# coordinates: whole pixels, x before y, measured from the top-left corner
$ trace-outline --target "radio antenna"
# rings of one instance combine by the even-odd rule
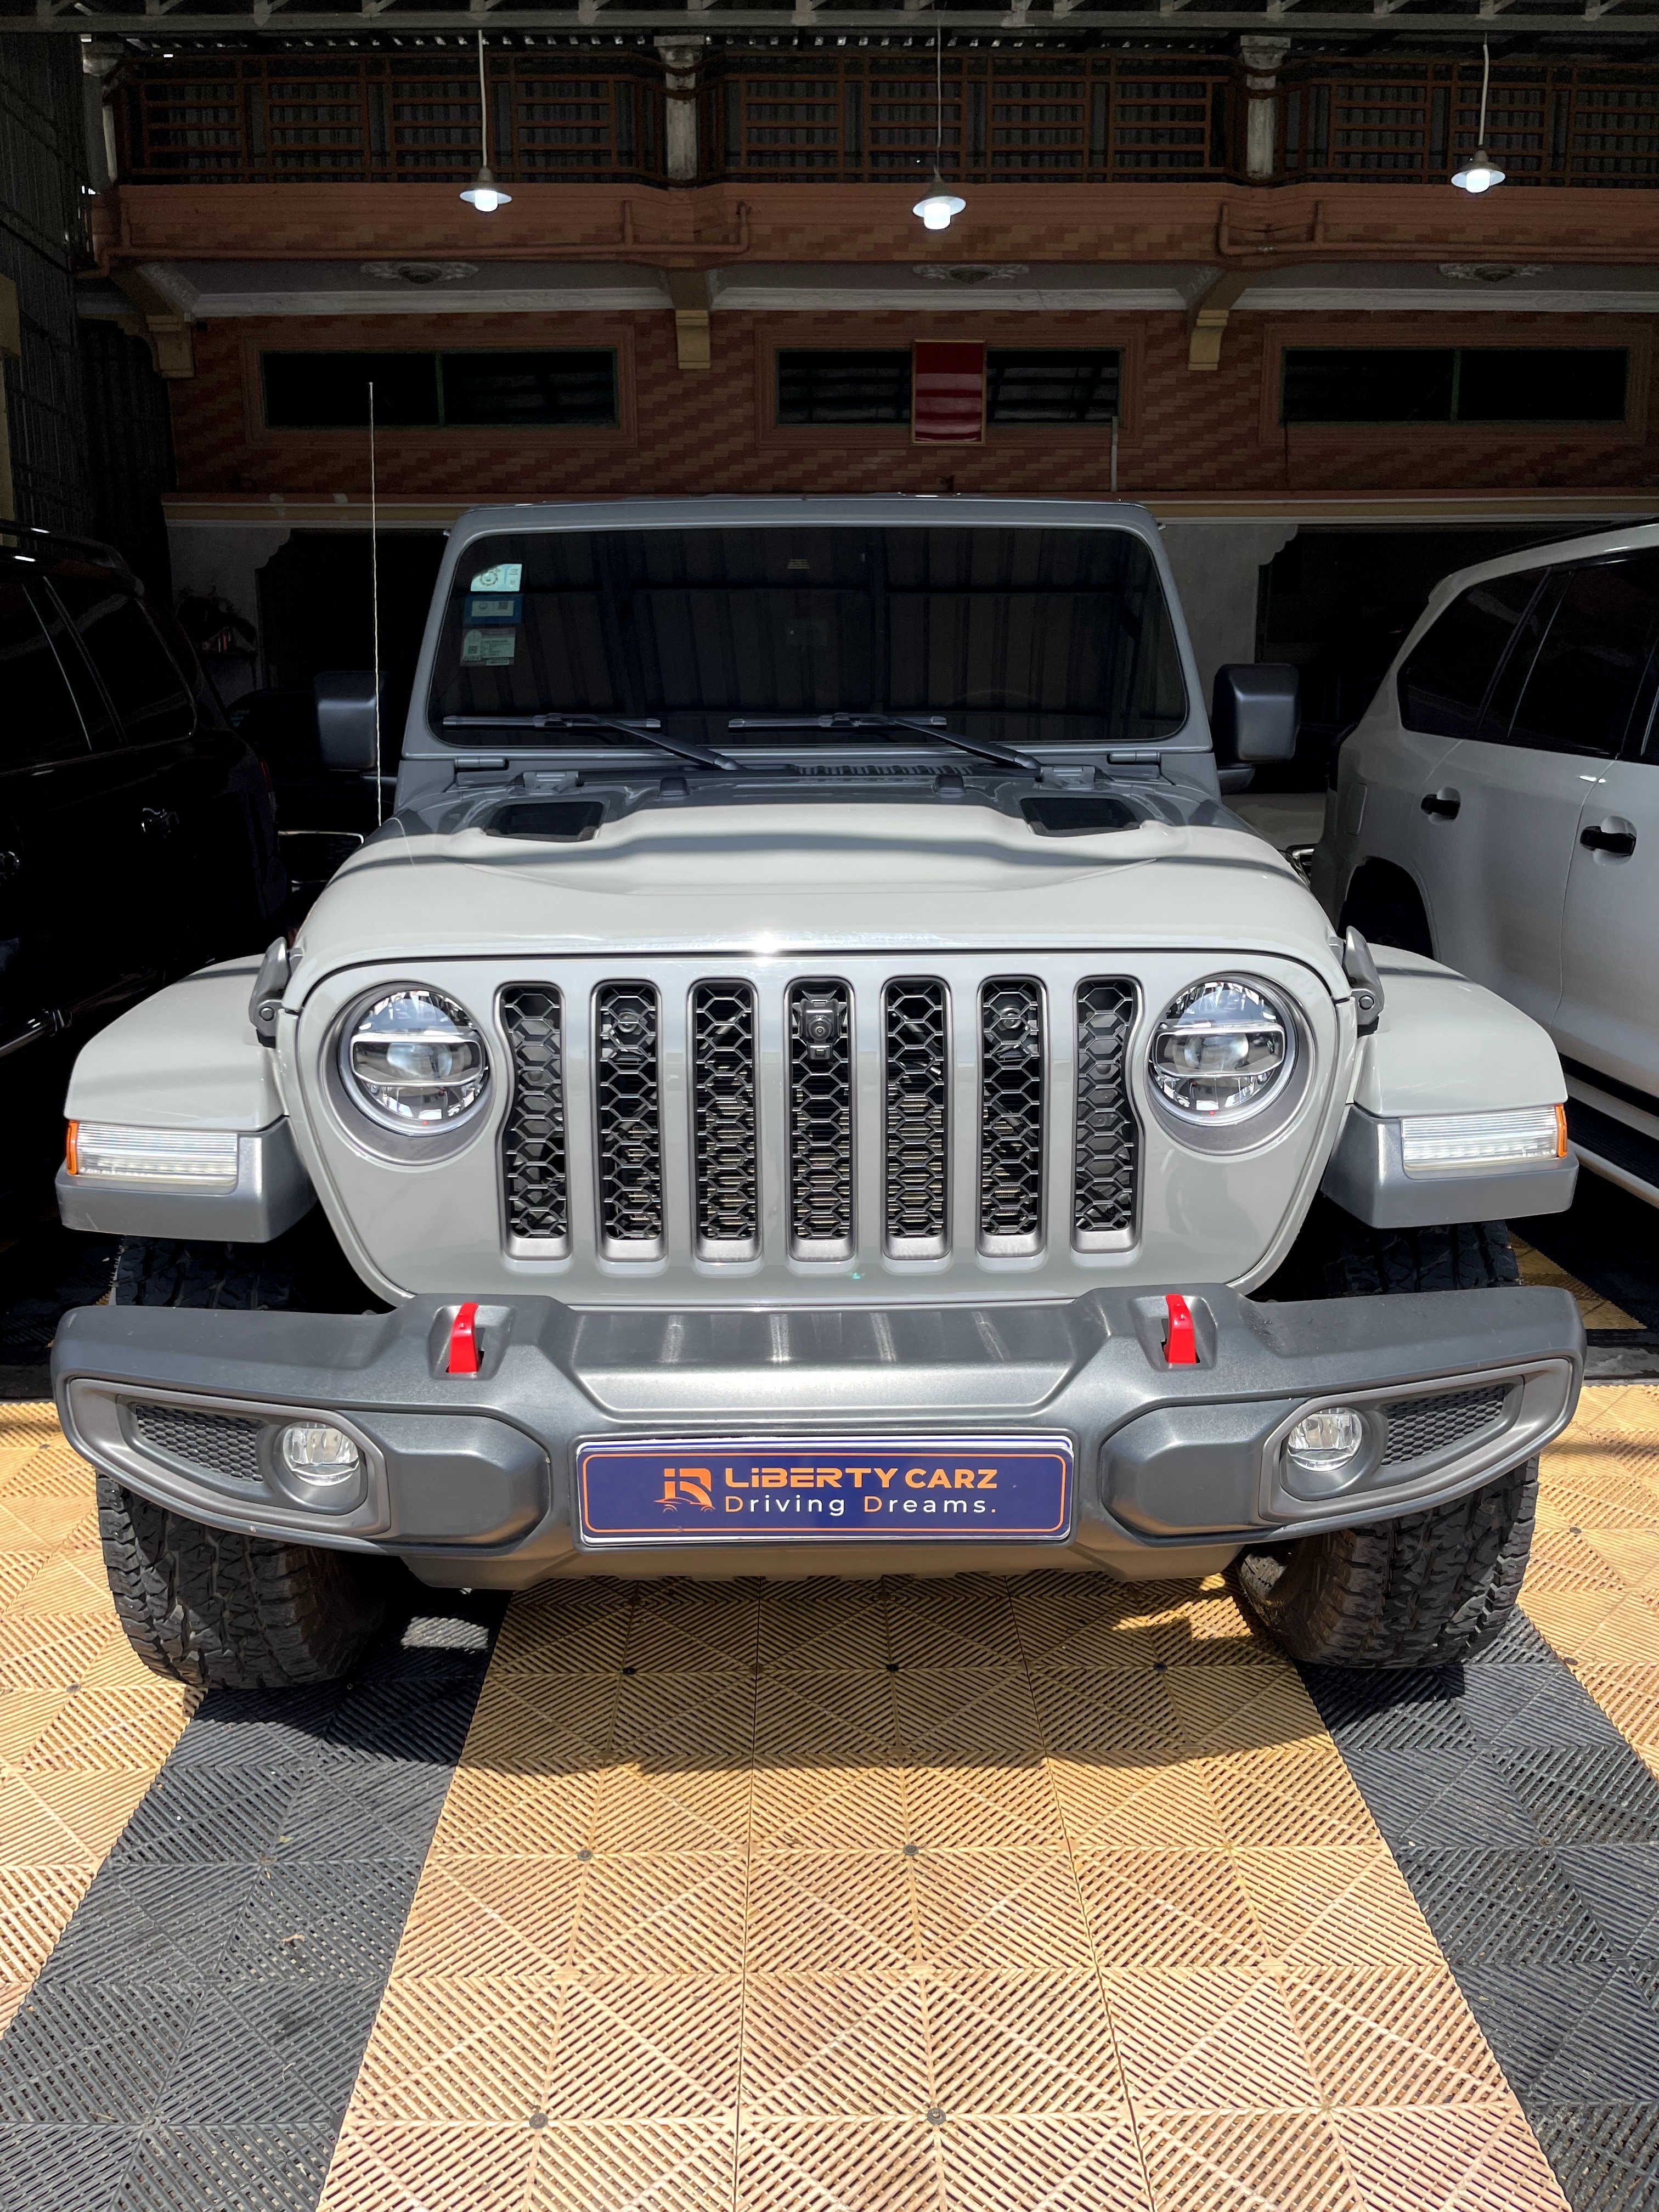
[[[374,769],[377,830],[384,822],[384,788],[382,775],[380,634],[378,580],[378,513],[374,384],[371,379],[368,383],[369,449],[374,708]]]

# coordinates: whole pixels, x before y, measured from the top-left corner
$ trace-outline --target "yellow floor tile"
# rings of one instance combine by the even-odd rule
[[[678,2212],[1392,2212],[1400,2134],[1373,2122],[1404,2115],[1460,2212],[1553,2205],[1547,2166],[1297,1674],[1245,1625],[1222,1583],[1129,1587],[1047,1573],[1018,1580],[653,1589],[629,1598],[515,1601],[444,1812],[337,2153],[324,2212],[458,2205],[457,2166],[479,2160],[478,2202],[513,2212],[587,2212],[637,2203]],[[1566,1519],[1553,1521],[1539,1599],[1604,1638],[1645,1598],[1620,1578],[1645,1569],[1640,1543],[1597,1549]],[[1609,1528],[1639,1531],[1647,1486],[1613,1455],[1635,1449],[1628,1407],[1577,1474],[1594,1495],[1631,1485]]]
[[[1642,1323],[1609,1299],[1601,1296],[1511,1231],[1511,1240],[1524,1284],[1565,1289],[1574,1296],[1585,1328],[1641,1328]]]

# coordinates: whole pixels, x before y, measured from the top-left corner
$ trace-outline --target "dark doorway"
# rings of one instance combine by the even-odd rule
[[[368,670],[374,653],[370,542],[368,533],[357,532],[296,532],[258,574],[259,620],[267,686],[275,690],[309,692],[313,678],[323,671]],[[442,532],[402,531],[381,533],[379,589],[385,754],[388,769],[396,765],[426,617],[444,545]]]
[[[1454,570],[1533,546],[1588,534],[1614,525],[1585,521],[1559,526],[1389,529],[1304,527],[1262,570],[1257,611],[1257,658],[1293,663],[1301,670],[1303,738],[1295,761],[1256,779],[1259,787],[1313,789],[1324,781],[1324,764],[1333,740],[1362,716],[1390,662],[1437,582]]]

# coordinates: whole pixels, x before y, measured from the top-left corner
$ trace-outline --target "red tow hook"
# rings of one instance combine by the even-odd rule
[[[1193,1366],[1200,1364],[1192,1312],[1185,1297],[1179,1294],[1166,1294],[1168,1324],[1165,1343],[1166,1364],[1170,1366]]]
[[[480,1358],[477,1329],[477,1302],[462,1303],[458,1310],[450,1332],[447,1371],[452,1375],[477,1375],[480,1370]]]

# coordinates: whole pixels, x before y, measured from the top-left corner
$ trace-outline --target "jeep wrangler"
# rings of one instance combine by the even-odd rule
[[[1539,1450],[1571,1417],[1583,1335],[1566,1292],[1521,1286],[1504,1221],[1565,1207],[1574,1188],[1556,1052],[1529,1018],[1429,959],[1338,939],[1294,869],[1223,803],[1295,741],[1294,670],[1224,667],[1208,720],[1156,522],[1133,505],[896,498],[665,501],[478,509],[452,531],[423,642],[390,817],[326,886],[292,944],[200,972],[130,1011],[81,1054],[70,1089],[64,1219],[123,1239],[110,1303],[67,1316],[53,1357],[63,1427],[97,1471],[104,1544],[118,1613],[149,1662],[196,1682],[297,1685],[348,1671],[417,1578],[508,1590],[559,1577],[1084,1571],[1163,1581],[1228,1571],[1243,1605],[1298,1659],[1365,1668],[1441,1662],[1493,1636],[1513,1605],[1528,1552]],[[335,764],[379,775],[374,679],[319,679],[322,737]]]

